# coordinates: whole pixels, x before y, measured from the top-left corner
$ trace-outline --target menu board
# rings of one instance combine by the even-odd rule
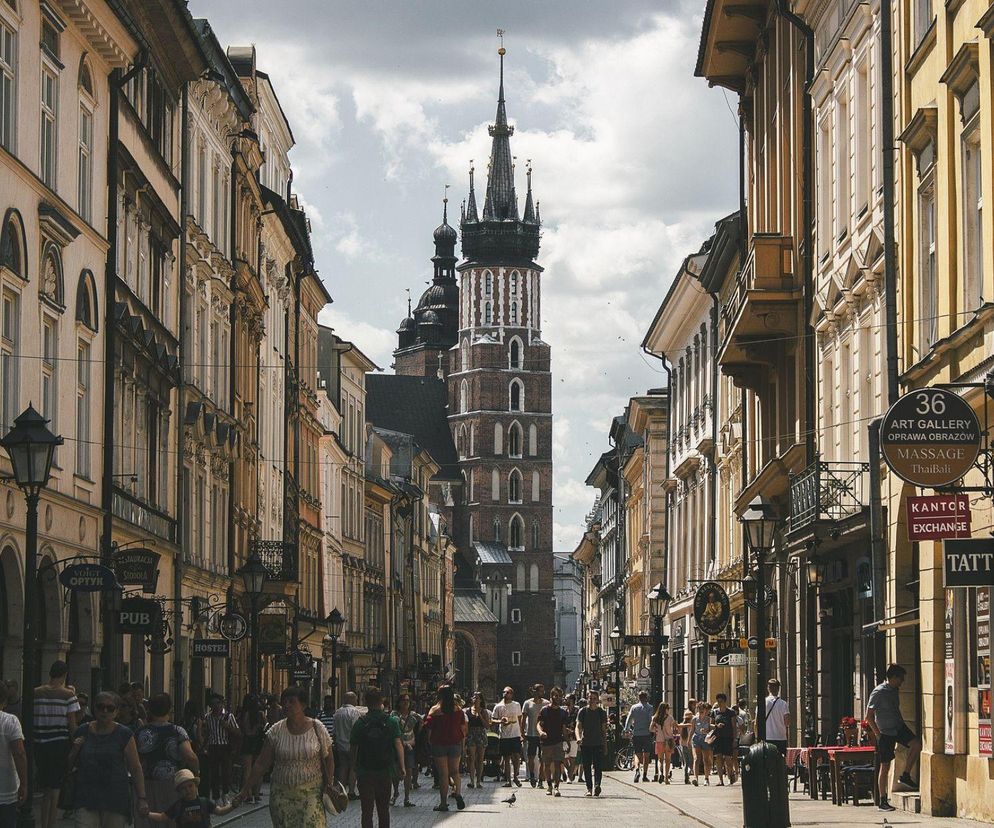
[[[991,679],[990,602],[990,588],[982,587],[976,591],[977,627],[977,656],[978,718],[979,752],[981,756],[994,757],[994,746],[992,742]]]

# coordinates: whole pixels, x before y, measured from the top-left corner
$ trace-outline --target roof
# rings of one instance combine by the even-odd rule
[[[470,593],[461,593],[457,592],[454,596],[454,622],[459,623],[480,623],[499,624],[499,619],[487,606],[480,594]]]
[[[505,545],[497,542],[479,541],[474,541],[473,546],[482,564],[504,565],[511,564],[512,560]]]
[[[435,479],[462,482],[463,478],[458,463],[458,458],[448,422],[447,383],[432,377],[367,374],[366,379],[366,419],[375,426],[413,436],[421,448],[428,452],[441,468]]]

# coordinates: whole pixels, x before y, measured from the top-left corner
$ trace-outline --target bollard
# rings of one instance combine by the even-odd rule
[[[768,742],[759,742],[749,747],[747,754],[742,760],[741,787],[743,807],[743,828],[787,828],[790,824],[786,767],[782,756],[776,746]]]

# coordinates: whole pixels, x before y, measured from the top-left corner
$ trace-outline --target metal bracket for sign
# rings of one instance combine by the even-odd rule
[[[101,562],[102,558],[97,555],[78,554],[69,558],[50,560],[37,568],[36,576],[39,581],[44,574],[57,569],[66,568],[79,562],[86,561],[94,561]],[[70,601],[72,590],[63,586],[63,605],[68,606]]]
[[[949,493],[964,493],[971,492],[983,494],[990,499],[994,499],[994,454],[990,447],[990,424],[989,407],[992,388],[992,383],[985,382],[977,383],[937,383],[933,387],[955,390],[960,389],[981,389],[984,393],[984,403],[983,444],[974,463],[972,468],[980,472],[984,481],[984,486],[951,486],[935,487],[933,491]]]

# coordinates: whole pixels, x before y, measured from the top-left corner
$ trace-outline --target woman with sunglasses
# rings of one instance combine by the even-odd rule
[[[93,707],[95,721],[82,725],[76,730],[69,758],[69,768],[75,767],[76,780],[72,804],[78,828],[122,828],[130,819],[132,811],[131,788],[133,783],[138,815],[146,817],[149,811],[144,782],[144,775],[132,731],[114,720],[120,706],[120,698],[112,692],[102,692],[96,696]]]
[[[270,815],[274,828],[326,828],[327,820],[322,800],[327,781],[332,784],[335,777],[335,767],[331,739],[326,728],[317,720],[306,716],[308,693],[304,688],[293,686],[282,691],[281,702],[286,717],[275,724],[266,732],[263,746],[239,793],[233,801],[236,805],[252,798],[267,771],[272,768],[270,796]]]

